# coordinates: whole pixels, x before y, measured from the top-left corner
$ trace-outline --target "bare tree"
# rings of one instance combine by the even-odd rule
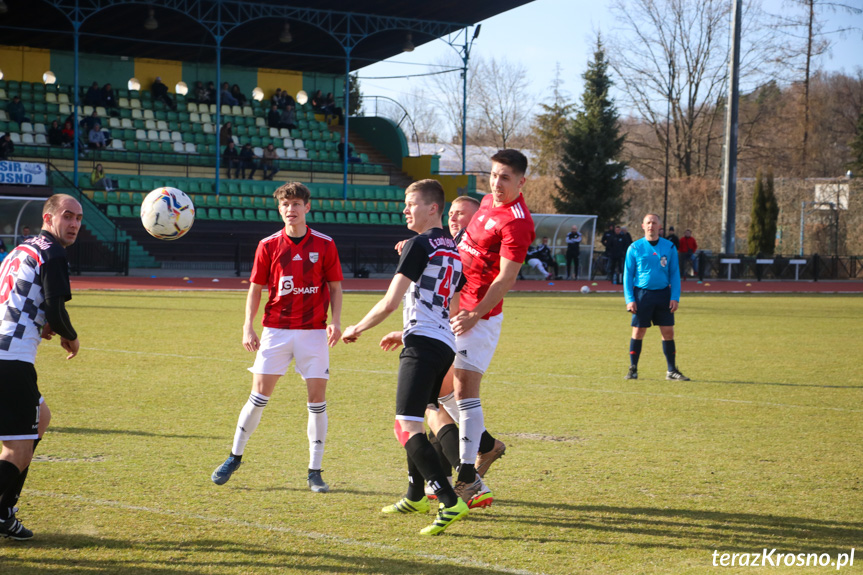
[[[378,106],[378,114],[390,119],[402,128],[409,138],[412,138],[414,128],[420,142],[436,143],[442,140],[441,124],[442,120],[438,112],[438,107],[428,92],[426,88],[414,86],[410,92],[402,96],[399,101],[400,105],[385,101]]]
[[[442,138],[453,143],[453,149],[461,160],[461,137],[463,125],[463,71],[458,71],[463,65],[460,59],[454,53],[437,62],[433,67],[438,71],[450,69],[452,72],[430,76],[425,80],[423,93],[427,98],[426,103],[433,108],[438,119]],[[470,59],[467,80],[467,140],[469,144],[475,143],[472,137],[478,130],[476,114],[472,114],[477,93],[478,75],[481,62],[477,57]]]
[[[861,8],[845,3],[828,0],[785,0],[785,6],[793,11],[777,16],[776,28],[782,32],[790,42],[784,43],[784,52],[780,61],[794,72],[793,76],[804,85],[801,96],[802,119],[800,125],[800,144],[799,167],[801,174],[807,174],[810,157],[811,110],[811,80],[813,72],[814,61],[818,56],[828,53],[837,38],[851,32],[860,33],[862,29],[853,26],[825,27],[823,16],[828,12],[840,12],[849,15],[858,15],[863,13]]]
[[[629,104],[636,114],[652,127],[652,133],[630,137],[630,153],[636,157],[645,150],[652,159],[666,146],[666,121],[670,122],[668,143],[673,159],[671,172],[681,176],[713,174],[718,168],[722,134],[720,124],[725,102],[728,70],[730,3],[724,0],[614,0],[613,10],[621,25],[611,36],[608,53],[612,67],[620,78]],[[773,60],[773,38],[771,30],[752,32],[761,8],[755,3],[748,3],[744,16],[744,48],[741,58],[741,81],[745,83],[761,77]],[[670,118],[666,111],[670,100]]]
[[[529,84],[527,70],[523,64],[511,62],[504,58],[500,60],[493,58],[481,62],[478,71],[478,83],[477,106],[481,112],[480,123],[481,134],[486,136],[486,143],[502,148],[507,148],[520,138],[523,142],[526,137],[533,108],[534,98],[529,93]]]

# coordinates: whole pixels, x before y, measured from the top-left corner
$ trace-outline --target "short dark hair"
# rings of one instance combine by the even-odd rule
[[[497,152],[491,157],[491,161],[508,166],[517,172],[523,175],[526,173],[528,165],[528,161],[525,155],[517,150],[511,149],[505,149]]]
[[[311,195],[310,191],[306,186],[299,182],[288,182],[276,189],[273,194],[273,197],[279,202],[286,199],[301,199],[305,204],[309,203]]]
[[[405,195],[414,192],[418,193],[422,197],[423,201],[429,204],[436,204],[438,207],[438,213],[442,215],[445,201],[445,193],[443,187],[437,180],[431,179],[423,179],[410,184],[405,191]]]

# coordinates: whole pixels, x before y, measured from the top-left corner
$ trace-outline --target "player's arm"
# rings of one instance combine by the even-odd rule
[[[71,297],[69,289],[68,270],[68,264],[66,258],[49,258],[41,268],[41,276],[45,299],[44,304],[46,323],[50,332],[60,335],[62,348],[68,352],[67,359],[71,359],[77,355],[80,345],[77,333],[72,325],[64,303]]]
[[[624,292],[627,312],[635,313],[637,310],[637,305],[634,298],[634,280],[637,267],[635,250],[630,246],[627,250],[625,258],[623,278],[624,286]]]
[[[330,303],[332,320],[327,327],[327,337],[329,346],[334,347],[341,337],[341,315],[343,296],[342,286],[341,281],[332,281],[327,283],[330,294]]]
[[[668,259],[668,271],[670,278],[671,295],[669,308],[672,313],[676,312],[679,307],[679,303],[681,295],[681,283],[679,267],[679,260],[677,251],[672,245]]]
[[[381,339],[380,346],[384,351],[392,351],[398,349],[403,343],[403,331],[394,331],[387,334]]]
[[[250,282],[250,286],[247,295],[245,310],[245,320],[243,326],[243,338],[242,343],[244,348],[248,351],[257,351],[260,346],[260,341],[254,329],[253,323],[259,309],[263,285]]]
[[[392,280],[386,294],[366,315],[362,320],[355,325],[349,326],[344,332],[342,336],[343,341],[347,343],[353,342],[357,340],[361,333],[376,326],[382,322],[392,313],[397,310],[412,280],[401,273],[397,273]]]
[[[471,329],[480,319],[491,311],[503,298],[516,282],[522,264],[501,256],[500,263],[500,272],[490,285],[484,297],[473,310],[460,310],[451,321],[452,330],[456,335],[460,335]]]

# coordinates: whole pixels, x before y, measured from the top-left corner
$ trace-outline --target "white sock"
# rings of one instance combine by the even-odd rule
[[[456,401],[454,397],[454,392],[452,392],[444,397],[439,397],[438,400],[439,404],[443,407],[456,424],[458,424],[460,416],[459,415],[459,409]]]
[[[318,403],[307,403],[307,407],[309,412],[307,431],[309,442],[310,460],[309,469],[321,470],[322,461],[328,426],[328,415],[326,411],[326,401]]]
[[[242,409],[239,418],[231,452],[235,455],[242,455],[246,445],[251,435],[256,429],[260,422],[264,408],[268,404],[269,397],[251,391],[249,399]]]
[[[475,464],[478,453],[479,444],[483,431],[485,430],[483,412],[481,406],[480,398],[469,398],[457,401],[459,413],[459,434],[460,438],[459,445],[460,459],[461,463]]]

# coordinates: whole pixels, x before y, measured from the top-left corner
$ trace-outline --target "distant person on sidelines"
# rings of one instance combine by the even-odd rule
[[[226,461],[213,472],[211,478],[218,486],[226,483],[241,464],[246,444],[260,422],[263,412],[281,376],[285,375],[293,359],[296,371],[306,383],[308,396],[307,408],[309,412],[307,430],[310,454],[307,482],[312,492],[329,492],[329,485],[324,482],[321,468],[328,427],[325,393],[329,374],[329,350],[341,339],[342,273],[337,250],[332,238],[306,227],[306,215],[310,210],[310,193],[307,187],[297,182],[290,182],[276,189],[273,195],[278,203],[278,211],[286,226],[282,230],[260,241],[256,251],[246,304],[242,343],[245,350],[257,352],[254,365],[249,369],[253,374],[252,392],[239,417],[230,454]],[[263,332],[260,340],[253,326],[265,286],[269,295],[263,317]],[[332,322],[327,326],[327,308],[332,311]]]
[[[621,233],[621,225],[615,225],[613,229],[613,233],[606,252],[608,256],[608,280],[616,285],[622,283],[621,277],[626,249],[624,246],[624,239]]]
[[[66,360],[77,356],[80,344],[65,307],[65,302],[72,298],[66,248],[74,243],[80,229],[83,213],[79,202],[66,194],[55,194],[44,203],[42,214],[43,226],[40,234],[23,242],[10,252],[0,268],[0,316],[5,318],[0,325],[0,439],[2,443],[0,454],[0,536],[17,540],[26,540],[33,537],[33,532],[23,526],[16,517],[17,505],[35,450],[50,422],[51,413],[38,388],[35,361],[40,341],[59,334],[61,347],[68,353]]]
[[[546,265],[548,262],[548,258],[546,253],[548,250],[548,246],[540,242],[539,244],[530,246],[526,254],[526,263],[531,267],[538,271],[544,278],[546,280],[550,280],[554,278],[554,275],[546,269]]]
[[[567,278],[573,280],[578,279],[579,271],[579,266],[580,244],[582,240],[582,235],[577,225],[573,225],[570,232],[566,236],[567,251],[566,252],[566,268]]]
[[[698,273],[697,251],[698,245],[689,228],[684,231],[684,236],[679,241],[679,253],[684,262],[689,264],[693,275]],[[681,264],[681,274],[686,274],[686,266]]]
[[[670,226],[668,229],[668,235],[664,237],[674,244],[675,248],[679,251],[679,241],[680,243],[679,237],[676,235],[674,226]]]
[[[681,286],[676,249],[670,241],[659,237],[660,219],[657,214],[647,214],[642,221],[645,237],[632,243],[626,254],[624,272],[624,292],[627,310],[632,314],[632,335],[630,343],[630,367],[625,379],[638,379],[638,363],[646,330],[652,325],[657,325],[660,329],[663,350],[667,363],[666,380],[690,381],[676,367],[676,347],[674,339],[674,314],[678,309],[681,291]]]
[[[460,256],[455,243],[442,229],[442,213],[444,206],[444,190],[436,180],[427,179],[413,183],[405,191],[405,210],[408,228],[419,234],[403,244],[399,263],[386,295],[357,324],[347,327],[342,338],[347,343],[355,342],[363,332],[380,324],[404,301],[403,332],[395,332],[385,335],[380,344],[384,350],[392,350],[404,343],[405,347],[400,356],[396,402],[396,434],[407,453],[409,482],[406,497],[380,510],[384,513],[426,514],[431,506],[424,492],[424,480],[431,486],[440,503],[435,522],[419,532],[424,535],[436,535],[468,514],[469,507],[454,491],[425,432],[423,424],[427,406],[436,406],[441,385],[454,359],[456,350],[455,339],[449,324],[449,301],[464,283]]]

